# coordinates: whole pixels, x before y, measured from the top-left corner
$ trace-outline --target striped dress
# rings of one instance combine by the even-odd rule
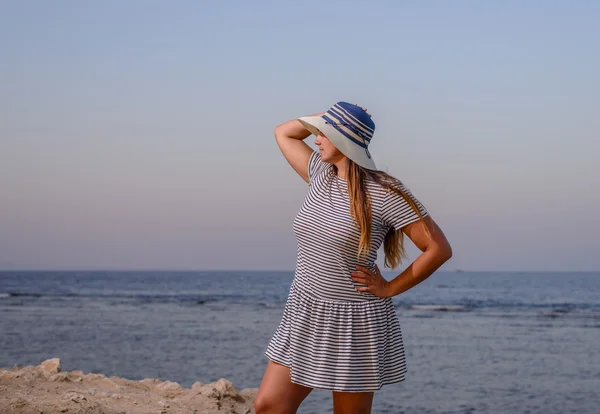
[[[353,281],[351,274],[359,264],[374,272],[377,252],[391,226],[397,230],[419,218],[401,196],[372,181],[367,182],[367,191],[371,197],[372,219],[371,251],[357,260],[360,233],[350,215],[347,182],[333,173],[332,165],[321,160],[319,151],[313,151],[308,164],[309,184],[308,193],[292,225],[298,244],[296,268],[281,320],[264,353],[267,358],[290,368],[291,382],[309,387],[348,392],[378,391],[383,385],[403,381],[406,373],[405,355],[399,321],[391,298],[383,298],[354,289],[365,284]],[[424,206],[398,181],[419,207],[423,216],[428,214]]]

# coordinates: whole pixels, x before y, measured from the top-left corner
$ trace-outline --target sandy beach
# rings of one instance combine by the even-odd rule
[[[47,359],[38,366],[15,366],[9,369],[0,369],[0,413],[5,414],[19,413],[26,414],[75,413],[98,414],[122,414],[215,413],[246,414],[253,413],[253,402],[258,389],[250,388],[238,392],[228,380],[222,378],[212,383],[204,384],[196,381],[189,390],[175,382],[148,378],[136,381],[115,376],[107,377],[101,374],[87,373],[77,370],[66,372],[61,371],[60,358]]]

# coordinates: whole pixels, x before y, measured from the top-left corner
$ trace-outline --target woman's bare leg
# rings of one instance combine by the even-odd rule
[[[333,402],[334,414],[370,414],[374,395],[374,392],[342,392],[332,391],[333,397]]]
[[[290,368],[269,360],[254,403],[254,406],[256,414],[295,414],[302,401],[307,397],[312,390],[312,388],[292,383],[290,376]]]

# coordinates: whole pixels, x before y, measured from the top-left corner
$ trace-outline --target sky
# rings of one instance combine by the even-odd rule
[[[430,212],[452,245],[454,256],[442,268],[484,271],[600,271],[600,116],[600,24],[599,1],[327,1],[55,1],[0,1],[0,269],[294,270],[297,247],[291,224],[309,188],[284,160],[272,134],[277,123],[325,110],[340,100],[367,107],[377,128],[369,149],[378,167],[403,181]],[[407,238],[409,264],[420,253]],[[383,269],[383,251],[377,263]],[[314,147],[314,136],[305,141]]]

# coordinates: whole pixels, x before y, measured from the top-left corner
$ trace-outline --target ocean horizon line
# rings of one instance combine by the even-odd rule
[[[0,269],[0,273],[13,272],[125,272],[138,273],[145,272],[182,273],[201,272],[232,273],[236,272],[253,273],[269,273],[294,272],[296,269],[218,269],[184,268],[9,268],[7,269]],[[435,273],[600,273],[600,270],[485,270],[463,269],[437,270]],[[380,269],[383,274],[398,273],[404,270],[384,270]]]

